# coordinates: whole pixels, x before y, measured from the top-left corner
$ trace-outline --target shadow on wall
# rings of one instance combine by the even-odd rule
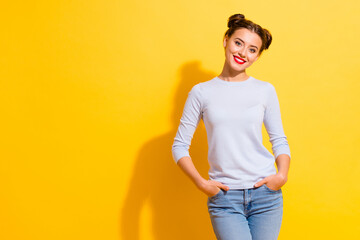
[[[181,80],[175,96],[174,108],[172,116],[173,128],[170,132],[154,137],[143,145],[138,154],[130,187],[120,214],[122,224],[121,229],[120,238],[124,240],[139,240],[140,216],[143,207],[145,203],[149,204],[152,212],[152,220],[151,224],[153,235],[153,239],[159,240],[210,239],[216,239],[212,229],[211,224],[206,205],[207,196],[196,188],[196,187],[175,163],[172,157],[171,149],[177,130],[188,93],[195,84],[212,79],[216,75],[200,69],[200,63],[196,61],[185,64],[180,70]],[[207,143],[206,131],[202,120],[201,119],[193,138],[190,149],[190,153],[195,165],[202,176],[207,179],[208,178]]]

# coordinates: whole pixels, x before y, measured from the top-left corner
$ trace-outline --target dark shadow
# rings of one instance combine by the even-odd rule
[[[181,80],[174,99],[174,109],[172,115],[173,126],[171,131],[162,135],[156,136],[142,146],[137,157],[130,187],[120,214],[122,224],[121,228],[120,238],[124,240],[139,240],[140,215],[145,202],[150,205],[153,219],[151,223],[154,239],[159,240],[210,239],[215,239],[212,228],[206,205],[207,196],[196,188],[195,186],[176,164],[172,157],[171,149],[188,93],[195,84],[212,79],[216,74],[204,71],[200,67],[200,63],[196,61],[183,65],[180,70]],[[190,149],[190,154],[196,167],[204,178],[208,179],[207,142],[206,132],[203,121],[200,121],[199,125],[194,135]]]

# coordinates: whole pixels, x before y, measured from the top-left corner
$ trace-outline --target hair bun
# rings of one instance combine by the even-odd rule
[[[228,20],[228,27],[230,28],[239,22],[245,19],[245,16],[242,14],[235,14],[231,16],[230,16]]]

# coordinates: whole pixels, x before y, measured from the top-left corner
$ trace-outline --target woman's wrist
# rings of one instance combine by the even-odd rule
[[[284,183],[287,182],[287,174],[282,172],[279,172],[275,175],[279,175],[277,176],[280,177]]]
[[[198,187],[196,188],[203,189],[205,185],[207,182],[207,180],[201,177],[195,181],[195,185]]]

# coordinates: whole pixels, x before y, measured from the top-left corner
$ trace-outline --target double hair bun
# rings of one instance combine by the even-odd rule
[[[235,14],[231,16],[228,21],[228,28],[230,28],[237,24],[239,22],[245,19],[245,16],[242,14]]]

